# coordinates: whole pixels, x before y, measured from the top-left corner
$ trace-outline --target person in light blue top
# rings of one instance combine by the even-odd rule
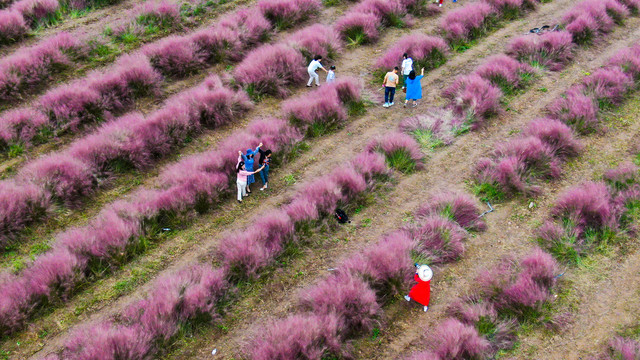
[[[249,172],[253,172],[254,162],[255,162],[254,155],[258,153],[260,148],[263,144],[261,142],[255,150],[247,149],[246,154],[241,155],[244,162],[245,170]],[[255,183],[255,179],[253,174],[247,176],[247,180],[246,191],[247,193],[251,193],[250,188],[250,184]]]
[[[330,68],[330,69],[327,74],[326,81],[326,83],[331,83],[335,82],[336,77],[335,76],[335,72],[334,72],[336,68],[333,64]]]
[[[413,107],[417,107],[417,100],[422,99],[422,93],[421,80],[424,76],[424,68],[421,68],[421,76],[417,76],[414,70],[411,71],[407,79],[406,87],[406,99],[404,105],[406,107],[409,100],[413,100]]]

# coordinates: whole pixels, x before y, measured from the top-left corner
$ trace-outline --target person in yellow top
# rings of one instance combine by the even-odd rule
[[[383,107],[387,108],[394,105],[394,98],[396,87],[399,83],[399,79],[398,72],[399,68],[396,66],[391,72],[387,72],[385,76],[383,81],[383,85],[385,88],[385,102]]]

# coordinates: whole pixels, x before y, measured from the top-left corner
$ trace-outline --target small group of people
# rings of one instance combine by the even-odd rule
[[[413,68],[413,59],[406,53],[404,53],[401,68],[397,67],[386,73],[382,83],[385,90],[385,97],[383,107],[387,108],[394,105],[394,99],[397,85],[399,84],[399,78],[398,71],[401,70],[403,77],[403,85],[402,89],[406,91],[404,106],[406,107],[409,101],[412,101],[412,106],[417,107],[417,100],[422,99],[422,89],[421,80],[424,76],[424,68],[421,69],[421,75],[417,76],[415,71]]]
[[[268,188],[268,178],[272,152],[271,150],[263,150],[262,148],[263,144],[261,142],[255,150],[247,149],[245,155],[242,151],[238,151],[238,162],[236,166],[237,178],[237,199],[239,203],[242,203],[243,198],[251,194],[251,190],[250,185],[255,183],[255,179],[254,174],[259,173],[262,181],[263,186],[259,189],[262,191]],[[259,154],[258,163],[259,168],[254,172],[255,156]]]
[[[316,55],[313,59],[308,66],[308,70],[309,78],[308,82],[306,86],[308,87],[312,87],[312,83],[315,81],[316,86],[320,86],[319,76],[317,72],[320,69],[327,73],[326,79],[326,83],[330,83],[334,82],[336,78],[335,73],[336,68],[333,64],[327,71],[321,63],[322,59],[322,55]]]

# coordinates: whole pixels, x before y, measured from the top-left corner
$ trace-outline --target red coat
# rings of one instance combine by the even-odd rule
[[[430,281],[424,281],[419,278],[418,274],[415,274],[414,279],[418,283],[413,286],[409,293],[409,297],[415,301],[425,306],[429,306],[430,296]]]

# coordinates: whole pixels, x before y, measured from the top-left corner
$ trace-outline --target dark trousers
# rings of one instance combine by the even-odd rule
[[[396,89],[395,87],[385,87],[385,103],[393,103],[395,93]]]

